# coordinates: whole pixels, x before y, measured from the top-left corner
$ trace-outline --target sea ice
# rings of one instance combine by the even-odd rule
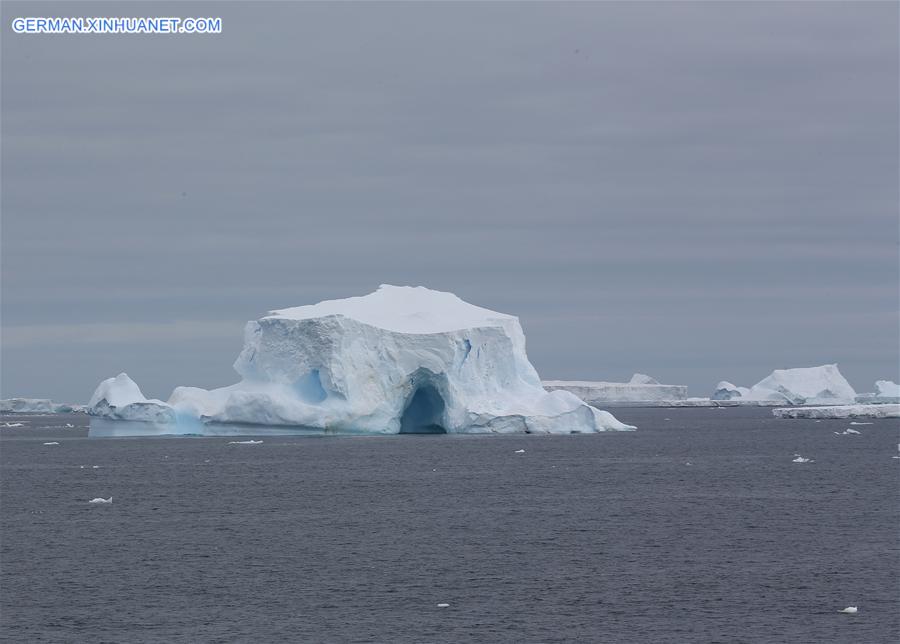
[[[46,446],[54,446],[59,445],[59,442],[58,442],[52,441],[54,442],[44,442],[43,445]]]
[[[113,500],[112,496],[107,499],[101,498],[100,497],[92,499],[87,503],[91,504],[112,504]]]
[[[156,427],[148,432],[159,433],[159,425],[181,427],[171,433],[204,433],[207,424],[226,423],[312,428],[329,433],[571,433],[634,429],[567,391],[545,392],[525,352],[525,337],[517,318],[468,304],[454,295],[418,287],[382,286],[372,294],[276,311],[246,326],[243,349],[233,367],[244,379],[235,385],[209,391],[191,387],[176,387],[167,403],[146,399],[126,374],[102,382],[91,399],[89,413],[102,418],[151,421]]]
[[[261,440],[245,440],[243,441],[229,441],[228,445],[229,444],[252,445],[260,444],[264,442]]]

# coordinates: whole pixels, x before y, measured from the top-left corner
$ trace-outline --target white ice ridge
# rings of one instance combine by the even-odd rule
[[[856,418],[900,418],[900,404],[856,404],[854,405],[819,406],[787,408],[777,408],[772,410],[774,415],[779,418],[831,419]]]
[[[687,387],[682,385],[664,385],[646,374],[635,373],[628,382],[621,383],[598,381],[577,381],[547,380],[542,383],[547,391],[567,391],[577,396],[589,404],[594,405],[643,406],[673,406],[686,399]]]
[[[750,388],[738,387],[726,381],[719,382],[712,396],[712,400],[767,401],[777,401],[784,404],[797,405],[850,404],[855,402],[856,392],[839,371],[836,363],[815,367],[787,369],[778,369]]]
[[[596,409],[569,392],[545,392],[525,352],[525,337],[517,318],[468,304],[452,294],[419,287],[382,286],[369,295],[274,311],[245,327],[244,347],[233,366],[243,380],[232,386],[211,390],[178,386],[167,403],[145,399],[137,385],[124,374],[102,382],[91,399],[89,414],[116,419],[146,420],[177,425],[185,429],[174,433],[202,433],[205,423],[226,423],[305,427],[331,432],[366,433],[516,433],[566,433],[632,429],[607,412]]]
[[[83,412],[85,407],[79,405],[60,403],[56,403],[48,399],[18,398],[0,400],[0,413],[29,413],[36,414],[59,413]]]

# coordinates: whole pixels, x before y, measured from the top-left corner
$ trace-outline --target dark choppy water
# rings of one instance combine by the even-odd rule
[[[0,634],[5,641],[26,642],[822,642],[875,643],[900,641],[900,468],[897,420],[856,427],[862,436],[834,436],[848,421],[775,420],[768,409],[617,409],[619,418],[640,426],[639,432],[573,436],[421,436],[333,438],[265,438],[261,445],[228,445],[228,438],[87,439],[83,416],[2,417],[30,427],[1,429],[2,501]],[[89,506],[88,498],[113,495],[113,505]],[[791,464],[794,451],[815,459],[810,465]],[[859,605],[856,617],[836,613],[846,605]],[[80,427],[44,428],[69,422]]]

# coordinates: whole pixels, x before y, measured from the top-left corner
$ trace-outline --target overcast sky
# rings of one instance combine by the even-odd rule
[[[55,4],[2,2],[2,397],[29,396],[84,403],[100,379],[126,370],[149,396],[167,397],[175,385],[219,386],[232,383],[243,323],[272,309],[370,292],[381,283],[422,285],[454,292],[467,301],[521,317],[531,359],[544,378],[621,380],[638,370],[707,396],[720,378],[751,385],[774,369],[836,362],[858,391],[870,391],[875,378],[898,379],[898,3],[387,3]],[[11,33],[12,17],[41,15],[222,16],[221,36],[25,36]]]

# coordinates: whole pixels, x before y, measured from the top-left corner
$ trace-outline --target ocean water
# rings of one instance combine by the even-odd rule
[[[848,421],[775,420],[768,409],[616,409],[618,418],[640,426],[638,432],[561,436],[264,437],[257,445],[228,444],[233,438],[87,439],[85,416],[2,416],[0,424],[24,422],[26,427],[0,427],[0,640],[12,642],[811,642],[879,643],[900,641],[900,467],[897,419],[856,426],[860,436],[834,436]],[[111,496],[112,505],[89,505],[88,499]],[[860,607],[857,616],[837,613],[848,604]],[[792,464],[795,452],[816,461]]]

